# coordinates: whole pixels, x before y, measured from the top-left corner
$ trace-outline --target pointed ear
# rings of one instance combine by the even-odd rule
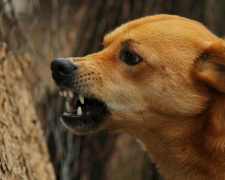
[[[208,45],[205,49],[204,51],[198,59],[197,57],[196,66],[196,75],[198,80],[204,83],[217,91],[225,93],[225,41],[221,39]]]

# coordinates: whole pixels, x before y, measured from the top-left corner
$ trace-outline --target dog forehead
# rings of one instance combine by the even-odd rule
[[[103,43],[105,47],[109,46],[112,43],[118,40],[123,41],[126,39],[134,39],[138,41],[138,39],[148,41],[172,40],[175,38],[176,40],[193,41],[206,41],[210,42],[218,38],[210,32],[206,27],[196,21],[190,20],[182,17],[169,15],[154,15],[156,16],[151,16],[138,19],[124,24],[105,36]]]

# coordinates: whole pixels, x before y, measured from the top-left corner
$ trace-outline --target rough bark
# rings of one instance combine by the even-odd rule
[[[24,71],[26,71],[23,66],[19,57],[12,52],[6,53],[6,43],[1,43],[0,46],[0,179],[21,179],[25,180],[27,179],[31,180],[35,179],[50,180],[54,180],[55,178],[53,167],[49,160],[49,156],[42,128],[38,119],[37,116],[34,103],[31,92],[32,87],[30,87],[25,74]]]

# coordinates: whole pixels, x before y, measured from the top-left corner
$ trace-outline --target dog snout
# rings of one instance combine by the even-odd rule
[[[65,60],[60,58],[58,58],[54,59],[51,63],[52,77],[55,81],[55,82],[59,84],[63,81],[69,76],[73,73],[74,70],[77,70],[77,66],[74,64],[69,60]]]

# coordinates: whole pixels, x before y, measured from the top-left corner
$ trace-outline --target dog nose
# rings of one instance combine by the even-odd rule
[[[70,75],[71,75],[72,72],[77,69],[77,66],[74,64],[69,60],[65,60],[60,58],[55,58],[57,59],[54,59],[51,63],[52,76],[55,81],[59,84],[67,77]]]

